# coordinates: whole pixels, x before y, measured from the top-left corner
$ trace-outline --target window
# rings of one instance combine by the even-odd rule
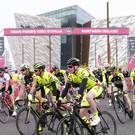
[[[67,36],[66,35],[62,35],[61,38],[61,42],[62,44],[66,44],[67,42]]]

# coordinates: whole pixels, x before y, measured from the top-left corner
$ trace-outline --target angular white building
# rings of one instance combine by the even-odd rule
[[[111,65],[114,65],[127,67],[128,59],[128,37],[135,37],[135,15],[130,15],[132,16],[128,16],[120,17],[110,18],[110,24],[109,24],[111,28],[125,28],[123,27],[129,28],[129,35],[109,35],[110,39],[111,57]],[[107,35],[91,35],[90,38],[90,42],[89,59],[89,66],[98,67],[101,62],[101,65],[106,65],[107,61]],[[93,20],[91,24],[91,27],[94,28],[105,28],[107,27],[107,23],[105,19],[103,20]],[[135,53],[135,50],[134,51]]]
[[[25,63],[29,64],[32,67],[33,64],[39,62],[43,63],[48,66],[50,63],[50,61],[52,65],[55,64],[60,65],[60,60],[61,48],[60,44],[61,38],[60,36],[54,36],[54,35],[50,37],[50,41],[48,35],[46,36],[9,36],[8,39],[9,48],[10,48],[14,63],[17,68],[20,64]],[[16,27],[19,28],[59,28],[61,27],[61,23],[60,20],[56,19],[51,19],[46,17],[26,15],[20,14],[15,14]],[[50,47],[50,43],[51,45],[51,50]],[[51,51],[51,55],[50,53]]]

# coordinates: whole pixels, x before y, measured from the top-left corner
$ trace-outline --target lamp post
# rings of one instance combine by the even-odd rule
[[[51,45],[51,35],[49,35],[49,45],[47,46],[49,50],[49,68],[51,71],[51,65],[52,61],[51,63],[52,58],[51,51],[52,50]]]
[[[118,41],[116,37],[115,41],[116,49],[116,68],[118,65],[118,49],[117,42],[118,44],[117,40]]]
[[[97,63],[96,56],[97,55],[96,52],[96,42],[95,44],[95,67],[97,67]]]
[[[22,63],[24,63],[24,44],[22,42]]]
[[[33,38],[33,61],[35,65],[35,59],[36,55],[35,57],[36,53],[35,42],[35,38]]]
[[[109,65],[110,63],[110,52],[111,54],[110,49],[110,38],[108,34],[107,37],[107,61]],[[107,28],[109,28],[109,22],[110,24],[109,19],[109,2],[107,0]]]

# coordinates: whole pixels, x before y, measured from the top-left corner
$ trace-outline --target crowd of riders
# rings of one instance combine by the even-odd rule
[[[50,71],[47,71],[44,63],[36,63],[32,66],[34,70],[31,70],[29,65],[24,63],[20,65],[19,69],[11,73],[8,71],[8,67],[0,67],[0,91],[9,91],[12,101],[14,110],[13,108],[12,116],[16,116],[17,114],[15,102],[27,95],[29,100],[35,100],[35,98],[39,100],[39,106],[46,100],[46,96],[48,96],[51,102],[55,104],[57,102],[64,102],[67,97],[69,92],[71,93],[75,93],[75,98],[79,101],[81,106],[90,106],[92,110],[92,114],[93,116],[90,123],[92,126],[96,125],[100,122],[100,118],[98,115],[97,106],[95,100],[95,98],[101,95],[105,91],[108,96],[108,105],[111,106],[111,97],[112,87],[117,90],[120,89],[125,92],[124,97],[128,105],[129,110],[131,119],[133,119],[133,110],[131,100],[135,101],[135,69],[130,70],[124,70],[118,67],[107,66],[100,68],[92,69],[87,67],[81,66],[79,58],[70,58],[67,62],[67,69],[60,69],[60,66],[56,65],[53,66]],[[79,113],[82,119],[83,119],[89,123],[88,118],[88,108],[82,108]],[[127,78],[131,84],[131,89],[129,89],[128,84],[126,80]],[[129,91],[132,92],[132,98],[129,98]],[[37,110],[40,111],[40,106]]]

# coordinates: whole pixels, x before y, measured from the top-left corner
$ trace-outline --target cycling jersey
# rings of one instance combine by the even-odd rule
[[[51,91],[54,90],[53,86],[53,82],[57,83],[56,84],[56,89],[59,90],[60,88],[60,82],[57,77],[56,77],[47,71],[45,70],[42,76],[36,76],[34,77],[37,81],[39,85],[42,85],[46,87],[44,87],[46,95],[51,89]]]
[[[122,73],[119,73],[115,76],[111,75],[110,77],[109,75],[109,83],[113,83],[115,87],[122,89],[123,89],[123,82],[122,82],[124,79],[124,75]]]
[[[62,98],[66,96],[68,92],[68,90],[71,86],[72,84],[73,88],[76,83],[76,86],[79,86],[79,91],[77,92],[81,95],[85,94],[84,93],[84,91],[85,89],[87,94],[88,91],[91,91],[91,89],[97,86],[97,81],[98,81],[95,77],[93,73],[89,70],[83,69],[84,68],[80,68],[74,73],[70,73],[68,76],[68,82],[66,84],[65,88],[62,93]]]
[[[130,75],[133,81],[135,82],[135,70],[133,70]]]
[[[58,78],[60,82],[64,82],[64,76],[66,73],[66,71],[64,70],[59,70],[58,72],[54,71],[51,73]]]
[[[33,79],[35,76],[36,75],[32,72],[29,72],[29,74],[24,76],[24,81],[25,85],[30,84],[32,83]]]
[[[12,80],[20,80],[20,77],[18,73],[15,73],[11,75]]]
[[[0,90],[5,91],[3,90],[7,90],[11,91],[11,87],[9,87],[10,75],[7,73],[3,73],[3,76],[0,77]],[[10,91],[10,93],[11,93],[11,92]]]
[[[84,68],[79,68],[77,71],[77,72],[70,74],[69,74],[68,78],[71,83],[79,84],[78,85],[79,87],[83,79],[87,78],[86,89],[89,90],[93,87],[96,86],[97,83],[96,80],[97,82],[96,78],[95,78],[93,73],[89,70],[83,69]]]
[[[86,69],[80,68],[74,73],[69,74],[68,78],[68,82],[67,82],[64,90],[61,96],[62,96],[63,99],[66,95],[70,86],[69,84],[72,83],[70,84],[75,84],[79,86],[78,94],[82,95],[83,97],[81,104],[81,106],[90,106],[89,101],[87,99],[87,95],[89,95],[91,91],[94,95],[94,98],[98,97],[102,92],[102,87],[97,86],[98,81],[95,77],[93,73],[90,70]]]

